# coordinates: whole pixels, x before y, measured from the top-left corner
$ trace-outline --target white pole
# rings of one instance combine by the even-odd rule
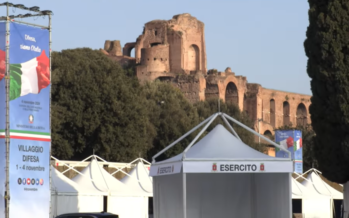
[[[188,217],[186,216],[187,214],[186,205],[187,207],[186,202],[186,198],[187,200],[186,195],[186,173],[183,173],[183,218],[184,218]]]

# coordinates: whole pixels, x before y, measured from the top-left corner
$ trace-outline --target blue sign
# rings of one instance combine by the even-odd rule
[[[50,211],[50,187],[49,168],[51,139],[50,134],[50,81],[49,58],[49,34],[48,30],[15,23],[10,23],[9,58],[10,62],[9,117],[10,124],[9,177],[10,201],[10,218],[25,217],[36,217],[49,218]],[[5,81],[2,77],[2,67],[5,59],[3,54],[5,54],[5,23],[0,23],[0,102],[4,102],[0,105],[0,171],[5,170],[6,163],[3,157],[6,153],[6,149],[4,139],[1,139],[5,134],[5,126],[6,110],[4,106],[6,101]],[[0,196],[3,192],[4,188],[5,174],[0,172]]]
[[[276,130],[275,133],[275,142],[279,144],[282,147],[290,151],[292,160],[294,160],[294,172],[299,173],[303,173],[302,151],[302,132],[298,130]],[[281,158],[288,157],[288,155],[285,151],[278,149],[280,148],[275,148],[275,156]]]

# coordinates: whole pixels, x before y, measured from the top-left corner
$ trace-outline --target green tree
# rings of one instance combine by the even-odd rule
[[[314,140],[316,145],[315,154],[318,161],[319,170],[322,171],[325,177],[334,182],[343,183],[349,180],[349,38],[348,34],[349,30],[349,2],[346,0],[308,0],[310,8],[309,11],[309,26],[306,34],[307,38],[304,43],[306,54],[308,58],[307,72],[311,80],[311,87],[313,95],[311,99],[312,104],[309,109],[311,115],[312,125],[316,135]]]
[[[248,116],[245,112],[241,112],[239,108],[236,104],[230,103],[224,103],[220,98],[220,111],[225,113],[230,116],[249,127],[253,129],[253,122]],[[218,111],[218,99],[212,98],[205,101],[196,102],[195,106],[197,109],[200,121],[202,121]],[[260,145],[255,142],[255,137],[254,135],[238,125],[234,123],[230,122],[231,125],[244,143],[262,152],[265,152],[266,146],[262,144]],[[207,133],[213,129],[217,124],[221,124],[225,126],[225,123],[218,117],[209,127],[206,132]]]
[[[53,155],[63,159],[74,159],[81,160],[94,152],[110,161],[129,161],[145,153],[151,146],[152,140],[155,135],[155,130],[148,118],[148,112],[144,106],[146,102],[141,96],[141,88],[136,78],[127,76],[120,66],[98,51],[85,48],[79,49],[66,50],[52,53],[52,61],[52,147]]]
[[[149,160],[157,153],[183,135],[198,124],[198,117],[195,109],[191,103],[187,100],[180,90],[169,83],[166,83],[158,81],[150,82],[144,85],[143,90],[143,95],[147,102],[144,106],[149,112],[149,119],[156,129],[156,135],[153,139],[152,146],[148,151],[147,155]],[[182,152],[190,143],[195,133],[187,137],[178,144],[170,149],[157,159],[158,160],[166,159]]]

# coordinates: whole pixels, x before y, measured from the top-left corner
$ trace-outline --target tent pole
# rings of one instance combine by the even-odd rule
[[[292,173],[289,173],[289,180],[288,178],[289,182],[289,198],[288,196],[289,202],[289,217],[291,218],[293,217],[292,210]]]
[[[286,149],[285,149],[279,145],[268,138],[262,135],[257,133],[253,130],[247,126],[243,124],[235,119],[231,117],[226,114],[222,114],[222,116],[226,117],[228,119],[237,124],[248,131],[270,143],[276,147],[279,148],[284,151],[288,154],[288,158],[291,159],[292,159],[291,152]]]
[[[236,132],[227,120],[223,115],[220,115],[220,116],[228,127],[239,140],[242,141]]]
[[[187,197],[186,199],[186,173],[183,173],[183,218],[184,218],[188,217],[186,216],[187,214],[186,205],[187,207],[186,201]]]
[[[193,145],[204,132],[211,124],[217,117],[219,114],[220,113],[216,113],[211,119],[199,133],[193,140],[186,148],[183,152],[182,159],[184,160],[186,156],[186,153]]]
[[[188,132],[182,136],[165,148],[159,152],[154,156],[152,158],[152,163],[155,163],[156,162],[155,159],[156,158],[169,149],[175,145],[180,141],[189,135],[193,132],[195,131],[210,120],[212,117],[216,115],[217,114],[214,114],[212,115],[208,118],[192,129]]]

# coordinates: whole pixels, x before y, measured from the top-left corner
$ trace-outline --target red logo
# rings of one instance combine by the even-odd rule
[[[42,179],[41,178],[39,182],[41,186],[42,185],[44,184],[44,180]]]
[[[29,178],[27,178],[27,184],[30,185],[31,183],[31,179]]]
[[[217,171],[217,167],[216,163],[213,163],[212,168],[213,171]]]
[[[260,166],[260,171],[264,171],[265,170],[264,163],[261,163]]]

